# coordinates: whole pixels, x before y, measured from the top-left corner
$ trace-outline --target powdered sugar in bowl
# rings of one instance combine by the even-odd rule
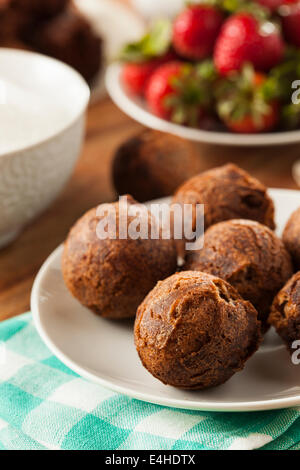
[[[5,245],[15,238],[22,228],[33,218],[45,209],[57,196],[70,176],[80,152],[84,134],[85,114],[90,94],[88,86],[78,73],[66,65],[56,60],[31,52],[0,48],[0,215],[0,247]]]

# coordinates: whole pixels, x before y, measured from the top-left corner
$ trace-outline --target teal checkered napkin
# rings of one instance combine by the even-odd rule
[[[0,449],[81,449],[114,450],[119,449],[182,450],[225,449],[300,449],[300,408],[252,413],[216,413],[188,411],[172,409],[141,402],[112,392],[81,378],[61,363],[47,348],[39,337],[34,327],[29,313],[0,324]]]

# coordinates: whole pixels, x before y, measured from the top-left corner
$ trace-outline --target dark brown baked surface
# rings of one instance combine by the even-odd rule
[[[93,30],[90,23],[73,4],[71,0],[0,0],[0,46],[33,50],[60,60],[73,67],[90,83],[95,79],[101,68],[103,56],[102,51],[102,40]]]
[[[202,163],[193,145],[181,138],[157,131],[146,129],[122,144],[117,151],[113,161],[112,176],[114,185],[118,194],[125,194],[130,193],[140,202],[171,195],[183,182],[198,173],[202,170]]]
[[[99,239],[96,231],[98,223],[107,215],[97,216],[97,207],[85,214],[72,228],[65,243],[62,262],[62,269],[65,282],[71,293],[84,305],[100,316],[115,319],[134,317],[137,308],[149,291],[154,287],[158,280],[163,279],[175,272],[177,260],[175,247],[172,240],[130,239]],[[119,203],[105,205],[106,208],[116,208],[117,217],[119,217]],[[150,230],[154,222],[147,211],[146,219]],[[128,197],[129,208],[136,203],[132,198]],[[133,216],[128,213],[128,222],[133,221]],[[119,225],[117,225],[116,238],[119,236]]]
[[[12,6],[12,0],[0,0],[0,46],[10,46],[10,42],[12,41],[16,42],[20,40],[20,36],[24,33],[31,24],[31,19],[27,12],[22,11]]]
[[[242,297],[250,301],[258,311],[258,317],[265,326],[274,296],[291,276],[293,272],[290,255],[285,248],[283,243],[272,230],[258,222],[240,219],[222,222],[211,227],[204,233],[204,246],[201,250],[188,252],[186,259],[185,269],[203,271],[220,277],[228,282],[236,288]]]
[[[288,221],[285,228],[283,235],[283,240],[286,247],[290,253],[296,270],[300,270],[300,206],[291,216]]]
[[[272,305],[271,312],[269,319],[269,323],[274,326],[277,332],[287,346],[288,350],[292,353],[295,351],[292,347],[294,341],[300,340],[300,271],[293,276],[276,296]]]
[[[101,39],[94,33],[90,24],[85,17],[78,12],[75,8],[69,7],[60,14],[44,22],[37,24],[26,37],[27,42],[38,51],[62,61],[76,69],[89,83],[95,77],[100,68],[101,62]]]
[[[220,279],[201,272],[180,272],[161,282],[151,291],[138,309],[135,324],[135,342],[138,353],[144,366],[152,375],[166,384],[181,388],[192,389],[204,389],[225,383],[235,373],[243,369],[245,362],[257,349],[260,343],[260,324],[257,319],[257,313],[254,307],[248,302],[243,300],[234,288],[224,281]]]
[[[54,16],[58,14],[64,10],[66,6],[70,3],[70,0],[10,0],[9,2],[14,9],[18,9],[29,13],[38,17],[43,17],[41,18],[47,17]]]
[[[274,206],[273,202],[267,193],[266,187],[246,172],[233,164],[226,164],[226,165],[204,172],[194,177],[186,182],[178,189],[173,198],[173,203],[182,205],[185,204],[204,204],[204,211],[205,231],[212,225],[222,221],[240,218],[254,220],[266,225],[272,229],[275,229],[274,216]],[[184,253],[183,244],[178,242],[178,248],[181,255]],[[195,228],[195,221],[193,220],[193,228]]]

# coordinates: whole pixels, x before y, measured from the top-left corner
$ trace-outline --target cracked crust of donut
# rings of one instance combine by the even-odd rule
[[[138,353],[145,368],[155,377],[166,384],[185,389],[204,389],[225,383],[235,373],[243,369],[245,362],[257,349],[261,341],[260,326],[255,308],[248,302],[243,300],[234,288],[219,278],[203,273],[190,271],[178,273],[161,282],[151,291],[138,309],[135,325],[135,342]]]

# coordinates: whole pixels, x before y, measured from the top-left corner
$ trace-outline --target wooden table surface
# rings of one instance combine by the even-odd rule
[[[41,216],[27,227],[18,239],[8,247],[0,251],[0,321],[19,314],[28,311],[31,287],[35,276],[43,262],[48,256],[64,239],[70,227],[78,217],[88,209],[102,202],[112,201],[116,196],[111,183],[110,170],[111,160],[119,144],[127,138],[140,130],[141,126],[126,116],[107,98],[104,100],[90,107],[88,114],[86,140],[81,156],[71,179],[63,192],[53,205]],[[300,158],[300,146],[292,146],[273,148],[234,148],[203,145],[199,146],[199,157],[203,162],[203,166],[208,168],[230,161],[236,162],[267,185],[273,187],[296,188],[291,175],[291,167],[294,161]]]

